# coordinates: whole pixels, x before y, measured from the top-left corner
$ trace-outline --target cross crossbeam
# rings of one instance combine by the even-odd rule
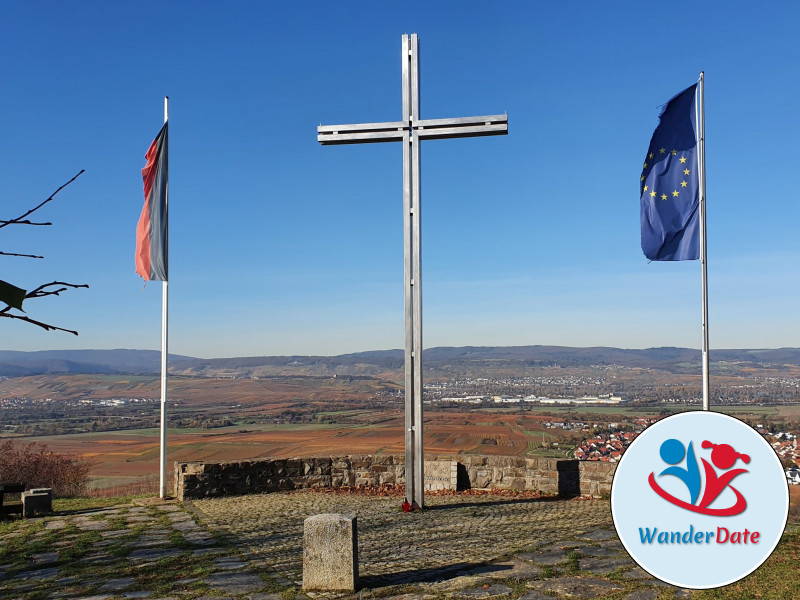
[[[421,246],[420,175],[420,141],[424,139],[439,139],[499,135],[508,133],[507,115],[497,115],[441,119],[419,120],[419,72],[418,35],[413,34],[402,37],[402,93],[403,121],[336,125],[320,125],[317,129],[319,143],[323,145],[336,145],[360,143],[403,142],[405,337],[405,463],[406,499],[420,508],[424,508],[424,479],[422,351]]]
[[[327,126],[318,126],[318,142],[323,145],[336,145],[396,141],[402,141],[406,131],[413,131],[419,139],[441,139],[497,135],[508,134],[507,115],[495,115],[448,119],[437,119],[417,120],[409,123],[401,121],[395,122],[352,124]]]

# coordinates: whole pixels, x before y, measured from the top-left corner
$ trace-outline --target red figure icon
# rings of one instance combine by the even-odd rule
[[[704,508],[710,505],[727,486],[736,494],[737,501],[728,514],[738,514],[746,508],[746,501],[739,491],[728,484],[737,476],[748,471],[740,468],[725,472],[718,476],[715,470],[706,460],[701,458],[705,472],[705,490],[699,506]],[[711,460],[714,466],[720,469],[730,469],[739,458],[747,465],[750,461],[750,456],[736,452],[733,447],[727,444],[715,444],[706,440],[701,445],[703,449],[713,448],[711,455]]]

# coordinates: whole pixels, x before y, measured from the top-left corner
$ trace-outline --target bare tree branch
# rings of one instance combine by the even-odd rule
[[[77,331],[67,329],[55,326],[39,321],[35,320],[23,315],[10,314],[6,311],[11,307],[7,307],[6,309],[0,310],[0,317],[4,317],[8,318],[21,320],[38,326],[48,331],[52,331],[57,330],[78,335]]]
[[[16,220],[5,221],[7,220],[0,220],[0,227],[3,227],[7,225],[14,224],[20,224],[36,226],[47,226],[52,225],[52,222],[32,222],[29,220],[20,220],[14,219]]]
[[[28,257],[31,258],[43,259],[44,257],[42,256],[26,254],[13,253],[9,253],[1,251],[0,252],[0,256]]]
[[[70,180],[61,186],[49,197],[34,208],[29,210],[22,215],[9,221],[0,221],[0,229],[11,224],[45,225],[50,225],[50,223],[32,223],[29,221],[24,221],[24,219],[33,213],[52,200],[60,191],[78,178],[86,170],[82,170]]]
[[[43,284],[26,294],[25,298],[38,298],[53,295],[58,296],[61,292],[65,291],[69,288],[89,288],[88,284],[73,284],[65,282],[56,281],[45,284]],[[63,287],[56,290],[47,290],[47,288],[52,286],[66,286],[68,287]]]
[[[29,292],[3,281],[0,281],[2,294],[0,304],[6,304],[4,308],[0,309],[0,317],[21,320],[37,326],[49,331],[63,331],[77,336],[78,332],[45,323],[31,318],[24,314],[14,314],[12,308],[24,313],[22,309],[22,301],[31,298],[40,298],[50,296],[57,296],[71,288],[89,288],[87,284],[73,284],[59,281],[55,281],[41,285]],[[42,223],[30,221],[27,217],[41,208],[50,201],[64,188],[70,184],[84,172],[83,168],[78,174],[61,186],[49,197],[38,205],[16,218],[9,220],[0,220],[0,228],[13,224],[43,226],[52,224],[48,222]],[[44,258],[41,256],[29,254],[0,252],[0,256],[7,256],[37,258]]]
[[[88,284],[73,284],[65,282],[55,281],[40,286],[26,294],[24,298],[39,298],[53,295],[58,296],[61,292],[65,291],[69,288],[88,288]],[[7,305],[6,307],[0,310],[0,317],[15,319],[24,321],[40,327],[48,331],[53,331],[58,330],[78,335],[77,331],[67,329],[45,323],[31,318],[25,315],[20,315],[10,312],[12,307]],[[56,289],[46,289],[53,286],[67,286]]]

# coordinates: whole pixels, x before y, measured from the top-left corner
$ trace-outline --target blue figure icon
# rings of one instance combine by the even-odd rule
[[[686,452],[683,443],[676,439],[668,439],[661,444],[660,451],[660,456],[667,464],[676,465],[682,461],[685,454],[686,458],[686,468],[675,466],[669,467],[661,472],[659,476],[666,475],[673,475],[681,479],[687,487],[690,494],[690,503],[694,505],[699,495],[701,485],[700,472],[691,441]]]

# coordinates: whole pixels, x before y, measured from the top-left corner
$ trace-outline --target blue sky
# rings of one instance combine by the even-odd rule
[[[403,33],[420,34],[422,118],[509,113],[509,136],[424,142],[422,150],[424,345],[605,345],[630,348],[701,345],[700,262],[649,263],[640,251],[638,177],[660,106],[705,71],[710,325],[711,348],[800,346],[796,166],[800,50],[795,37],[800,10],[797,4],[710,3],[468,2],[373,2],[32,2],[0,4],[2,218],[18,216],[81,170],[87,171],[38,215],[54,226],[0,229],[0,251],[44,254],[45,260],[0,257],[1,278],[26,288],[54,279],[90,284],[90,289],[27,303],[30,316],[81,332],[78,337],[3,319],[0,323],[0,348],[19,350],[74,348],[159,348],[161,284],[143,284],[134,269],[135,228],[143,202],[141,174],[145,151],[162,124],[164,95],[170,96],[170,352],[206,357],[276,354],[333,354],[403,346],[402,170],[399,144],[321,147],[316,140],[316,125],[397,120],[400,115],[400,41]]]

